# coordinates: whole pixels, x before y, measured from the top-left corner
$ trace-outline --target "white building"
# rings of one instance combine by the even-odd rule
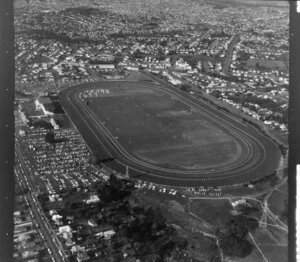
[[[55,130],[59,129],[59,127],[56,123],[54,119],[51,117],[50,120],[50,122]]]
[[[114,70],[115,68],[116,67],[112,64],[99,64],[98,67],[99,69],[106,70]]]
[[[100,200],[98,196],[97,195],[94,195],[90,196],[90,198],[86,200],[86,203],[89,204],[100,202]]]
[[[71,227],[68,225],[63,226],[59,227],[59,233],[70,232],[72,231]]]
[[[106,239],[108,239],[112,237],[112,236],[116,234],[116,233],[113,229],[111,230],[110,230],[102,232],[97,233],[96,236],[103,237]]]
[[[46,109],[46,105],[49,104],[51,104],[52,103],[50,99],[46,97],[39,97],[39,98],[35,100],[35,105],[37,110],[42,110],[45,116],[46,115],[54,115],[54,113],[50,111],[49,112],[48,106]]]

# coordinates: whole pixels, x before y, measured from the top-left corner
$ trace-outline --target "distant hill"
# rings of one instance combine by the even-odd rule
[[[119,0],[14,0],[15,8],[27,6],[30,6],[50,8],[53,7],[58,10],[63,9],[67,7],[86,6],[93,7],[97,7],[111,3],[119,3],[120,5],[124,5],[128,2],[129,5],[133,3],[145,3],[150,6],[165,3],[170,3],[174,2],[175,5],[179,1],[175,0],[125,0],[127,1]],[[256,6],[254,5],[261,6],[284,7],[289,7],[288,0],[188,0],[185,2],[196,2],[200,4],[204,2],[209,3],[216,5],[222,6],[233,5],[238,6],[236,5]]]
[[[205,0],[206,3],[221,4],[227,4],[232,5],[230,4],[238,5],[257,6],[276,7],[288,7],[289,5],[289,4],[288,0],[276,0],[278,1],[270,0]]]

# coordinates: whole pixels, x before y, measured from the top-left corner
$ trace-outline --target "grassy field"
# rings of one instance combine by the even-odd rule
[[[200,259],[197,261],[210,261],[212,254],[217,254],[218,250],[216,244],[214,240],[204,236],[202,234],[198,233],[194,233],[190,235],[188,248],[191,254],[198,259]]]
[[[260,246],[260,248],[264,254],[268,261],[277,262],[288,261],[288,247],[286,246]]]
[[[286,261],[288,260],[287,254],[288,250],[288,236],[287,232],[279,228],[271,226],[267,226],[266,228],[262,227],[259,228],[252,234],[255,241],[258,246],[268,260],[273,262]]]
[[[189,252],[193,257],[198,259],[192,261],[209,261],[215,255],[217,251],[216,242],[212,239],[206,236],[198,231],[203,231],[212,234],[215,232],[208,228],[199,221],[188,214],[186,206],[187,203],[185,199],[175,197],[164,194],[159,194],[155,192],[147,191],[141,191],[137,191],[133,193],[133,197],[137,200],[140,205],[146,208],[150,206],[154,208],[158,208],[166,220],[169,225],[171,224],[176,226],[177,230],[188,239],[188,248]]]
[[[187,200],[178,197],[174,199],[175,197],[164,194],[158,194],[157,192],[145,191],[138,191],[133,194],[135,198],[142,206],[147,207],[151,206],[159,209],[165,218],[167,219],[168,223],[176,225],[180,228],[185,232],[190,232],[196,230],[202,231],[210,233],[214,233],[214,231],[206,225],[202,223],[188,214],[186,204],[187,206]]]
[[[258,65],[261,67],[268,69],[275,69],[286,70],[286,66],[284,62],[279,60],[268,60],[250,59],[252,60],[248,60],[246,64],[246,67],[250,68],[254,68]]]
[[[138,81],[153,82],[152,80],[139,72],[134,72],[134,71],[132,72],[128,75],[126,79],[129,80],[134,81]]]
[[[194,110],[188,105],[167,93],[151,88],[143,87],[117,86],[109,87],[110,93],[91,99],[89,106],[96,116],[101,122],[105,122],[105,126],[110,132],[126,150],[128,152],[141,160],[157,165],[161,167],[174,168],[180,170],[191,170],[216,169],[221,167],[225,167],[240,160],[243,149],[236,139],[220,127],[215,125],[208,119],[200,113]]]
[[[287,236],[287,232],[283,231],[283,230],[268,226],[267,228],[258,228],[252,235],[254,239],[260,250],[260,251],[255,247],[250,255],[243,259],[233,259],[234,261],[245,262],[250,262],[254,261],[259,262],[265,262],[265,260],[260,252],[261,251],[268,261],[277,262],[288,261],[287,253],[288,251],[287,245],[288,241]]]
[[[224,226],[226,222],[228,222],[229,219],[231,215],[231,211],[233,211],[233,209],[228,199],[201,199],[197,200],[190,200],[190,211],[194,214],[210,224],[216,227],[220,227]]]
[[[263,228],[261,228],[254,233],[253,236],[258,245],[277,245],[279,240],[277,237],[273,236],[271,232],[272,229],[269,230],[269,227],[265,229]]]
[[[269,199],[269,206],[272,212],[276,215],[278,215],[281,220],[285,223],[287,223],[287,213],[288,193],[288,188],[287,183],[285,183],[277,189],[273,191],[273,192],[270,198]]]
[[[260,252],[255,248],[254,248],[250,255],[244,258],[232,258],[232,261],[241,262],[265,262],[265,261],[262,256]]]

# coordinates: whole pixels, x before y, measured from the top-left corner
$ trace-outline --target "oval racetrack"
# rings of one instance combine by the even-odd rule
[[[119,172],[124,173],[128,172],[130,176],[160,184],[175,186],[222,186],[238,184],[258,179],[273,172],[277,167],[280,157],[280,153],[276,145],[269,139],[253,127],[203,101],[193,98],[188,94],[174,88],[167,88],[157,84],[126,81],[104,81],[95,83],[89,83],[71,87],[61,92],[60,97],[61,104],[65,111],[85,140],[94,155],[106,165]]]

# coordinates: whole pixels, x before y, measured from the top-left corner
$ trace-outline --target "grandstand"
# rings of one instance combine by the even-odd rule
[[[36,111],[37,110],[42,110],[44,114],[44,115],[49,116],[54,115],[54,108],[50,99],[51,98],[45,97],[40,97],[35,100]]]

